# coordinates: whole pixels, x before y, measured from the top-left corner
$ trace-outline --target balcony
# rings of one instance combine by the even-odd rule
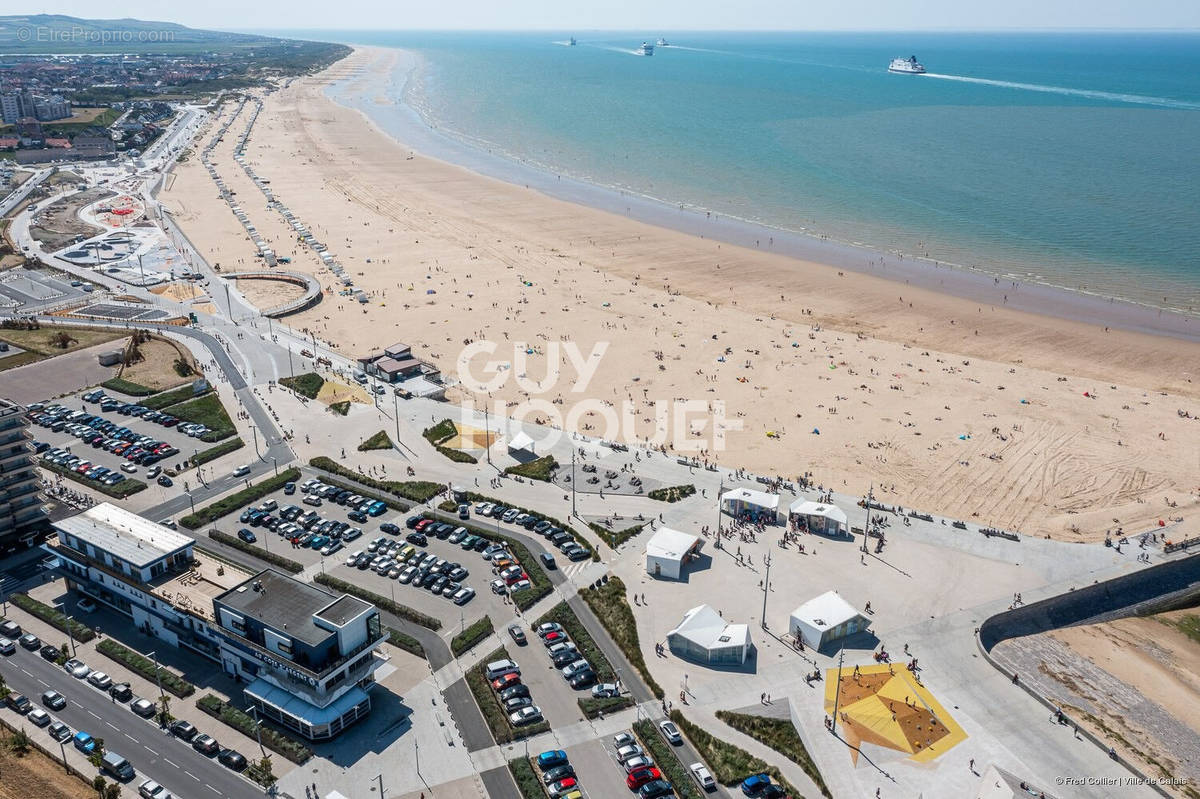
[[[308,666],[289,660],[284,656],[261,645],[245,637],[233,629],[222,626],[221,631],[226,635],[258,653],[265,655],[273,662],[277,662],[282,666],[293,669],[313,678],[319,682],[348,661],[377,646],[385,640],[386,636],[382,633],[376,638],[365,642],[346,655],[326,664],[318,671]]]

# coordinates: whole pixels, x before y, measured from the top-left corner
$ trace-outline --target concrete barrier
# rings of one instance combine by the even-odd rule
[[[318,303],[322,297],[322,287],[317,279],[307,274],[287,271],[242,271],[221,273],[222,278],[235,280],[240,279],[258,279],[288,282],[305,288],[305,294],[297,299],[262,311],[263,316],[277,318],[302,311]]]

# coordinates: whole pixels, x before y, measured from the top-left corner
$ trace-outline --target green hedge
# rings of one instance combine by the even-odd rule
[[[614,641],[637,670],[656,698],[662,699],[665,695],[663,690],[652,677],[641,653],[635,619],[627,600],[625,586],[619,578],[612,576],[598,588],[586,588],[579,593]]]
[[[485,657],[473,667],[465,672],[467,683],[496,742],[502,744],[537,735],[550,730],[549,725],[546,721],[514,728],[509,721],[508,714],[501,705],[498,697],[486,678],[485,669],[486,663],[510,657],[503,645]]]
[[[78,643],[85,643],[95,639],[95,632],[90,628],[68,617],[57,609],[32,598],[25,594],[18,593],[8,597],[10,602],[54,627],[65,632],[70,628],[70,633]]]
[[[587,719],[593,719],[603,714],[613,713],[633,705],[635,700],[629,695],[622,696],[597,698],[590,697],[577,699],[581,711]]]
[[[280,385],[284,386],[309,399],[316,399],[325,381],[319,374],[310,372],[292,377],[284,377],[278,381]]]
[[[493,621],[486,615],[453,637],[451,641],[451,649],[453,654],[457,658],[493,633],[494,629]]]
[[[547,795],[541,781],[534,770],[531,761],[527,758],[518,758],[508,762],[508,767],[513,779],[522,795],[522,799],[546,799]]]
[[[259,482],[215,502],[195,512],[180,519],[178,523],[185,528],[193,530],[227,515],[281,488],[288,482],[293,482],[299,479],[301,473],[295,468],[290,468],[276,476],[265,478]]]
[[[348,468],[325,456],[319,456],[311,459],[309,463],[312,467],[345,477],[363,485],[372,487],[414,503],[424,503],[446,489],[444,485],[428,481],[395,481],[374,479]]]
[[[696,490],[695,486],[691,484],[668,487],[651,490],[647,495],[651,499],[673,503],[695,494]]]
[[[608,682],[615,679],[615,673],[610,663],[569,605],[565,601],[558,603],[534,622],[535,627],[548,622],[556,622],[562,625],[570,637],[576,644],[583,657],[590,663],[597,676],[597,682]]]
[[[239,449],[245,445],[243,441],[239,436],[222,442],[213,447],[199,452],[187,461],[193,466],[203,464],[216,459]]]
[[[606,544],[615,549],[629,539],[638,534],[644,529],[645,524],[637,524],[617,531],[590,521],[588,525]]]
[[[143,385],[117,377],[115,377],[100,383],[102,388],[118,392],[133,397],[145,397],[154,394],[155,390]]]
[[[392,449],[394,445],[386,431],[381,430],[360,443],[357,447],[358,451],[368,451]]]
[[[162,410],[171,406],[209,393],[212,389],[207,389],[198,396],[194,391],[192,385],[188,384],[184,386],[152,396],[138,403],[153,410]]]
[[[421,643],[414,637],[390,627],[385,627],[389,637],[389,643],[405,651],[423,658],[426,657],[425,651]]]
[[[439,445],[434,448],[441,454],[454,462],[475,464],[478,463],[478,459],[468,453],[458,450]]]
[[[216,530],[210,530],[208,536],[214,540],[252,555],[259,559],[267,562],[289,573],[294,574],[303,570],[304,566],[300,563],[244,541],[239,537]]]
[[[435,631],[441,628],[442,622],[438,619],[409,607],[397,603],[388,598],[374,593],[363,588],[356,584],[347,582],[324,573],[315,576],[314,581],[326,586],[374,604],[379,608],[386,610],[397,616],[427,628]]]
[[[156,666],[152,660],[118,643],[109,637],[97,644],[97,651],[107,656],[153,682],[161,681],[162,688],[183,699],[195,693],[195,686],[167,669]]]
[[[819,788],[823,796],[832,797],[817,766],[808,752],[795,727],[789,719],[763,717],[722,710],[718,710],[715,715],[723,722],[780,753],[800,766]]]
[[[112,486],[106,485],[94,480],[90,480],[71,470],[60,465],[51,463],[43,458],[39,462],[39,466],[105,495],[119,500],[141,491],[147,487],[146,483],[140,480],[128,478]]]
[[[633,723],[633,730],[639,739],[643,748],[651,754],[655,763],[675,789],[680,799],[701,799],[701,794],[685,766],[680,760],[673,747],[666,742],[652,720],[643,719]]]
[[[505,467],[504,473],[518,475],[531,479],[547,482],[552,481],[554,472],[558,467],[558,463],[552,455],[547,455],[531,461],[513,466]]]
[[[198,708],[246,735],[251,739],[256,739],[256,724],[254,718],[211,694],[207,694],[195,703]],[[261,728],[261,739],[264,746],[280,754],[294,763],[302,764],[312,757],[313,752],[306,744],[274,728],[263,724]]]
[[[568,523],[539,511],[514,505],[507,501],[470,491],[466,491],[466,498],[471,503],[488,502],[516,508],[520,511],[534,515],[571,534],[577,543],[589,550],[592,561],[599,561],[600,557],[594,546],[584,537],[573,529]],[[607,537],[601,540],[608,541]]]
[[[428,440],[432,445],[438,446],[453,437],[457,434],[457,429],[452,420],[447,418],[439,422],[433,426],[424,430],[421,435]]]
[[[671,718],[696,748],[701,757],[708,763],[716,780],[727,786],[733,786],[753,774],[766,773],[791,796],[799,796],[799,792],[784,779],[779,769],[740,748],[713,735],[706,730],[687,720],[679,710],[671,711]]]

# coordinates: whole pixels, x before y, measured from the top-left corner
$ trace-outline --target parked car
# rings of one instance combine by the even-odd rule
[[[771,784],[769,775],[762,773],[756,775],[752,775],[746,778],[740,783],[740,787],[744,795],[749,796],[758,796]]]
[[[219,753],[221,748],[218,742],[212,736],[205,734],[199,734],[191,742],[194,749],[199,752],[209,757],[214,757]]]
[[[81,612],[90,614],[97,609],[97,605],[95,601],[87,597],[83,597],[76,604],[77,609]]]
[[[549,769],[543,772],[543,783],[549,785],[566,778],[575,776],[575,769],[569,764],[564,764]]]
[[[66,698],[58,692],[53,690],[48,690],[41,695],[42,704],[53,710],[60,710],[66,706],[67,702]]]
[[[627,775],[626,784],[632,790],[637,790],[647,783],[657,779],[660,779],[662,775],[659,769],[655,767],[644,767],[635,770]]]
[[[254,532],[247,528],[242,528],[238,530],[238,537],[243,541],[247,543],[256,543],[257,538]]]
[[[218,762],[234,771],[240,771],[246,768],[247,764],[247,760],[243,755],[236,751],[231,749],[223,749],[218,756]]]
[[[137,715],[144,718],[151,718],[156,714],[157,710],[155,703],[148,699],[142,698],[138,698],[129,703],[131,710]]]
[[[64,742],[74,734],[71,728],[61,721],[56,721],[47,728],[47,732],[55,741]]]
[[[132,697],[132,692],[128,683],[120,683],[112,685],[108,692],[115,701],[122,702],[128,702]]]
[[[593,686],[591,693],[594,698],[607,698],[619,696],[620,692],[618,686],[613,683],[604,683]]]
[[[105,691],[112,686],[113,682],[110,676],[101,671],[94,671],[87,677],[87,681],[92,685],[100,689]]]
[[[42,645],[40,639],[35,635],[31,633],[27,633],[20,636],[18,643],[24,648],[31,651],[37,651]]]
[[[660,797],[672,796],[674,793],[673,788],[670,783],[662,779],[658,779],[647,783],[639,789],[639,796],[643,799],[657,799]]]
[[[86,664],[79,660],[73,658],[66,661],[63,665],[65,671],[78,679],[84,679],[90,674],[91,670]]]
[[[96,749],[96,743],[94,738],[88,733],[81,730],[74,735],[73,742],[73,746],[86,754],[92,754]]]
[[[513,640],[519,645],[523,646],[527,644],[527,639],[523,630],[517,625],[511,625],[508,629],[508,631]]]
[[[170,725],[169,730],[173,735],[185,741],[189,742],[196,736],[198,732],[196,727],[188,721],[180,719],[174,722]]]
[[[710,771],[705,767],[703,763],[698,762],[690,765],[689,770],[693,777],[701,788],[708,793],[716,790],[716,783]]]
[[[0,637],[0,653],[6,656],[15,653],[16,649],[15,643],[9,639]]]
[[[658,727],[664,738],[670,743],[677,746],[682,744],[682,737],[677,727],[673,722],[665,719],[659,722]]]
[[[640,745],[633,743],[619,747],[615,753],[618,761],[624,764],[630,759],[634,757],[643,755],[644,752]]]
[[[61,649],[51,644],[46,644],[41,647],[39,653],[43,659],[52,662],[57,662],[62,655]]]
[[[537,764],[543,771],[569,763],[568,762],[568,756],[564,750],[549,750],[539,754],[537,758]]]

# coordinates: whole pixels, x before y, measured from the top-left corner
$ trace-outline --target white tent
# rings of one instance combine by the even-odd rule
[[[792,635],[800,637],[805,645],[815,649],[820,650],[833,641],[867,630],[871,621],[852,606],[835,591],[829,591],[806,602],[791,613],[789,621],[789,631]]]
[[[728,624],[716,610],[705,604],[689,610],[677,626],[666,635],[670,650],[677,655],[694,661],[711,665],[742,665],[753,648],[747,624]]]
[[[702,538],[669,528],[662,527],[646,542],[646,572],[654,576],[677,579],[681,577],[683,566],[687,559],[698,554],[702,545]]]
[[[830,535],[840,535],[848,532],[848,520],[845,512],[832,504],[820,503],[808,500],[798,499],[789,506],[789,517],[799,526],[803,526],[812,532]]]
[[[510,452],[526,451],[532,454],[536,454],[533,439],[522,431],[516,434],[509,442],[507,447]]]
[[[769,523],[775,523],[778,515],[779,496],[747,488],[737,488],[722,494],[719,499],[722,510],[727,513],[738,518],[748,517],[754,521],[765,521]]]

